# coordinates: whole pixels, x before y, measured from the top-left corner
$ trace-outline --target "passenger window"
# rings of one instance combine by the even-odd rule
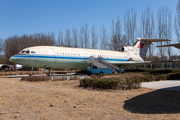
[[[20,52],[21,54],[25,53],[25,50],[24,50]]]
[[[29,51],[24,52],[28,54],[29,54]]]
[[[37,53],[35,51],[31,51],[32,54]]]

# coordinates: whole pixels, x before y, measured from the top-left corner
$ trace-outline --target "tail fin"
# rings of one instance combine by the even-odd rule
[[[133,47],[129,46],[125,47],[123,47],[123,51],[130,53],[135,53],[133,54],[138,55],[143,59],[145,59],[146,55],[147,52],[150,45],[151,44],[153,44],[153,42],[157,42],[170,41],[169,39],[155,39],[141,38],[137,38],[137,40],[134,44]]]
[[[137,40],[134,44],[134,48],[138,50],[136,51],[139,51],[139,54],[141,58],[145,59],[146,55],[147,52],[150,45],[151,44],[153,44],[153,42],[159,42],[168,41],[172,41],[168,39],[156,39],[142,38],[137,38]]]
[[[137,53],[143,60],[144,58],[145,60],[146,54],[150,45],[151,44],[153,43],[151,42],[152,43],[147,43],[141,40],[137,40],[133,47],[134,47],[134,50],[135,48],[138,53]]]

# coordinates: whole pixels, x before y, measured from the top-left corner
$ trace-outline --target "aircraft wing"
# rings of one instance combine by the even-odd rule
[[[141,62],[131,61],[120,63],[115,64],[120,67],[128,67],[141,65],[148,64],[162,63],[168,62],[179,62],[180,61],[180,58],[179,61],[178,60],[164,61],[147,61]]]
[[[176,43],[178,44],[171,44],[167,45],[155,46],[158,47],[172,47],[173,46],[179,49],[180,49],[180,43]]]
[[[172,61],[176,62],[180,62],[180,59],[175,59]]]

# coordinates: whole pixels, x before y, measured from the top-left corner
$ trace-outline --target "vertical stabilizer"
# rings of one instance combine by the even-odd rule
[[[148,48],[151,46],[149,45],[154,43],[152,42],[159,42],[168,41],[172,41],[168,39],[155,39],[141,38],[137,38],[137,40],[134,44],[132,48],[132,46],[124,46],[122,50],[123,52],[127,52],[133,54],[138,55],[144,60],[146,58],[146,54],[148,50]]]
[[[137,40],[135,44],[134,43],[134,48],[137,49],[138,52],[139,50],[139,54],[141,58],[145,59],[146,55],[147,52],[149,47],[151,46],[149,45],[154,43],[152,42],[159,42],[168,41],[172,41],[168,39],[156,39],[142,38],[137,38]]]
[[[153,43],[147,43],[141,40],[137,40],[135,44],[134,43],[134,48],[137,49],[138,52],[140,57],[144,59],[145,59],[146,55],[147,52],[150,45],[151,44]]]

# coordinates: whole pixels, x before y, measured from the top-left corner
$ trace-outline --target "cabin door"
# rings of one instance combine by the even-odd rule
[[[53,56],[55,55],[54,49],[52,48],[49,49],[49,54]]]
[[[52,68],[53,67],[55,63],[55,58],[56,60],[55,56],[55,52],[53,48],[49,48],[48,53],[49,51],[49,57],[47,65],[47,67]]]

